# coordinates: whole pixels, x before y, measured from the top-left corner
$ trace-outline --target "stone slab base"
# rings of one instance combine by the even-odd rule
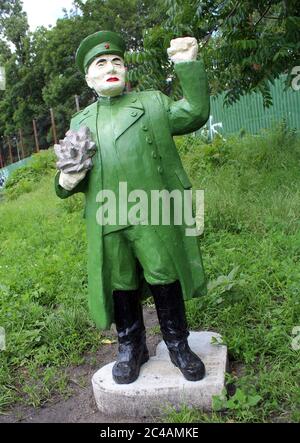
[[[189,344],[191,348],[203,361],[206,367],[206,377],[198,382],[186,381],[180,371],[171,363],[167,349],[163,341],[158,345],[156,355],[143,365],[138,380],[130,385],[119,385],[114,382],[112,376],[112,369],[114,362],[97,371],[92,380],[93,388],[97,406],[102,413],[112,417],[122,415],[132,417],[140,417],[159,416],[170,406],[179,408],[185,405],[206,411],[210,411],[212,407],[212,397],[221,394],[225,384],[225,374],[227,366],[227,346],[214,343],[222,341],[220,335],[212,332],[191,332],[189,339]]]

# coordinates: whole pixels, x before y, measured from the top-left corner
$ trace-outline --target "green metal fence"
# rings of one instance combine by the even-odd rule
[[[285,85],[283,76],[275,81],[274,85],[270,86],[273,99],[273,105],[269,108],[264,108],[261,94],[253,93],[243,97],[236,103],[228,107],[223,105],[225,93],[219,96],[211,99],[211,114],[210,119],[207,125],[207,129],[212,137],[217,133],[224,135],[236,133],[243,129],[250,133],[255,134],[264,128],[269,128],[273,125],[284,119],[290,128],[294,128],[299,131],[300,129],[300,91],[294,91],[291,87],[284,91]]]
[[[4,168],[0,169],[0,189],[4,186],[5,182],[11,173],[15,170],[31,161],[31,156],[20,161],[7,166]]]

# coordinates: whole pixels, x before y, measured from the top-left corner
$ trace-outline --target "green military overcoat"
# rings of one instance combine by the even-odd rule
[[[111,123],[110,141],[118,153],[120,164],[127,164],[127,176],[133,188],[149,191],[152,189],[183,190],[191,188],[191,184],[182,164],[172,136],[190,133],[202,127],[209,117],[210,105],[208,82],[202,61],[192,61],[175,64],[175,70],[181,84],[184,98],[178,101],[173,101],[159,91],[133,92],[125,94],[112,100],[110,109]],[[103,247],[104,227],[97,223],[96,216],[99,207],[96,198],[103,185],[103,168],[109,172],[109,165],[103,165],[101,154],[101,112],[104,112],[99,100],[73,116],[70,128],[75,130],[82,126],[88,126],[98,149],[93,159],[93,167],[82,181],[71,191],[64,190],[59,184],[59,171],[55,179],[55,191],[60,198],[66,198],[78,192],[85,193],[85,213],[88,243],[88,288],[89,306],[92,318],[100,329],[108,329],[114,320],[112,292],[106,270],[106,262]],[[197,237],[186,237],[185,232],[186,226],[179,226],[176,232],[179,237],[175,238],[171,253],[183,290],[185,300],[202,295],[206,293],[206,282]],[[168,227],[158,226],[163,248],[170,250],[170,237],[167,232]],[[128,158],[132,166],[128,167]],[[174,243],[176,251],[174,257]]]

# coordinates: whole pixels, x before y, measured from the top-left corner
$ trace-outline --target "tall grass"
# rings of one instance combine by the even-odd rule
[[[218,139],[208,146],[193,138],[178,140],[179,149],[188,172],[192,178],[195,188],[205,190],[206,229],[201,242],[206,269],[210,279],[208,296],[189,303],[188,314],[191,327],[216,330],[221,333],[228,347],[233,366],[244,375],[230,378],[238,390],[235,398],[224,403],[227,408],[227,414],[212,414],[210,421],[269,421],[273,420],[300,421],[300,394],[299,389],[300,351],[292,348],[293,329],[300,324],[300,228],[300,176],[299,172],[300,138],[280,124],[276,129],[264,132],[258,136],[232,137],[226,140]],[[168,419],[182,420],[184,415],[174,415]],[[207,421],[209,417],[199,414],[197,420]]]
[[[87,312],[86,301],[86,242],[82,214],[78,209],[82,204],[81,197],[74,198],[71,203],[59,200],[54,193],[53,182],[54,169],[53,152],[41,154],[42,160],[35,161],[34,177],[40,177],[32,179],[29,167],[24,170],[20,169],[14,173],[5,192],[6,197],[0,206],[0,324],[6,331],[6,351],[0,352],[0,410],[15,401],[20,400],[35,405],[42,403],[52,395],[54,385],[59,384],[59,380],[64,380],[64,373],[59,370],[63,366],[82,362],[83,352],[96,346],[99,341],[99,333],[94,329]],[[32,188],[30,192],[24,191],[24,182],[30,181]],[[47,155],[52,161],[52,167],[45,167]]]

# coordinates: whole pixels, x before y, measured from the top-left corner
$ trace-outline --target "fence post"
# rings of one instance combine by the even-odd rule
[[[2,156],[2,148],[0,145],[0,167],[1,169],[4,168],[4,162]]]
[[[14,137],[15,145],[16,143],[16,147],[18,159],[19,162],[21,160],[19,148],[18,138],[16,137]]]
[[[55,121],[53,109],[51,107],[50,110],[51,118],[52,128],[54,143],[56,144],[58,143],[57,136]]]
[[[20,143],[21,145],[22,156],[23,160],[25,157],[24,144],[23,133],[21,127],[19,130]]]
[[[12,149],[11,141],[8,135],[7,140],[9,149],[10,159],[11,164],[13,164],[13,160]]]
[[[36,123],[35,119],[33,119],[33,126],[35,141],[36,148],[36,152],[39,153],[40,151],[38,136],[37,130]]]
[[[80,106],[79,99],[78,95],[75,95],[75,100],[77,113],[78,112],[80,111]]]

